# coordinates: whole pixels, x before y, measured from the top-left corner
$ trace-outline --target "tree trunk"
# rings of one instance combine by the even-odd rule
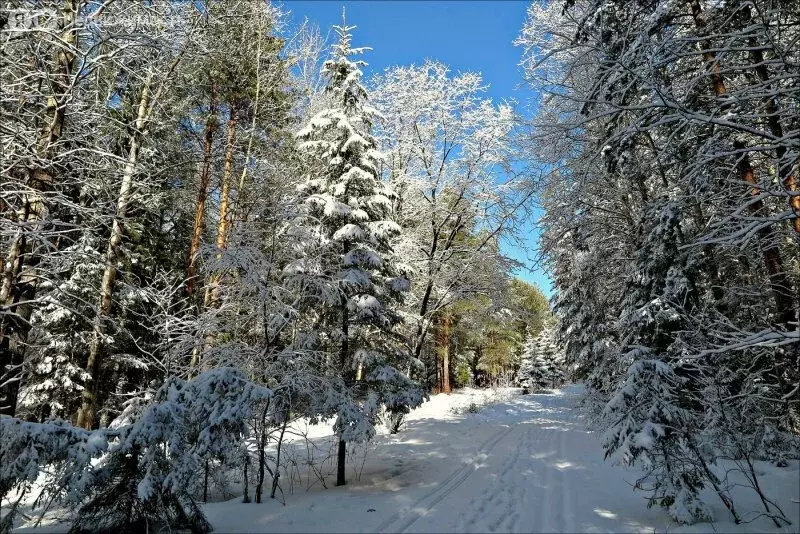
[[[209,461],[206,457],[204,468],[203,498],[202,499],[204,503],[208,503],[209,471]]]
[[[102,365],[102,351],[105,334],[105,324],[111,311],[115,281],[118,273],[117,268],[124,231],[124,221],[133,189],[133,178],[137,167],[139,150],[147,116],[152,76],[151,74],[143,84],[133,132],[130,139],[128,156],[124,170],[110,237],[106,251],[105,264],[100,290],[99,308],[93,324],[94,334],[90,345],[86,371],[89,375],[82,393],[82,404],[76,416],[76,426],[88,429],[92,428],[97,410],[98,389],[101,383],[98,379]]]
[[[473,379],[473,387],[479,387],[479,371],[478,366],[482,357],[482,347],[479,346],[475,348],[474,356],[470,361],[470,366]]]
[[[442,385],[442,392],[448,394],[452,392],[450,381],[451,340],[451,334],[452,316],[447,311],[441,316],[440,329],[441,329],[440,336],[442,355],[442,374],[443,378]]]
[[[751,50],[750,54],[758,77],[761,83],[766,86],[765,93],[769,95],[765,97],[765,106],[768,118],[767,122],[771,133],[778,141],[776,148],[778,174],[786,190],[789,194],[789,208],[795,213],[791,223],[796,233],[800,233],[800,195],[798,191],[796,162],[788,157],[786,146],[780,141],[784,139],[784,134],[779,115],[780,107],[776,97],[771,95],[770,77],[761,46],[755,38],[751,38],[748,43]],[[743,11],[748,22],[752,20],[749,5]]]
[[[428,328],[426,324],[426,316],[433,288],[433,280],[429,277],[420,307],[419,316],[419,320],[416,333],[414,340],[414,357],[419,360],[421,356]],[[433,250],[435,252],[435,246]]]
[[[788,328],[794,319],[793,301],[788,277],[784,267],[773,229],[767,226],[762,228],[758,232],[764,264],[769,278],[772,294],[775,302],[779,323]],[[710,65],[709,69],[714,92],[717,97],[723,97],[728,93],[714,52],[710,51],[711,43],[704,42],[702,57]],[[749,156],[741,142],[734,142],[734,148],[743,153],[737,165],[740,177],[744,181],[752,185],[752,192],[754,196],[760,195],[760,189]],[[698,30],[703,30],[706,26],[699,0],[691,0],[692,17]],[[763,201],[759,199],[749,204],[749,210],[754,214],[763,213],[765,207]]]
[[[442,359],[438,345],[438,334],[437,337],[437,343],[434,348],[435,378],[432,390],[432,394],[438,394],[442,392],[443,378],[443,370]]]
[[[771,227],[761,227],[758,232],[763,259],[769,278],[772,292],[778,314],[778,322],[790,329],[790,323],[795,320],[790,280],[784,268],[775,233]],[[737,166],[742,179],[753,185],[752,195],[760,195],[760,190],[757,186],[754,171],[746,154],[740,160]],[[754,215],[763,213],[765,208],[763,201],[757,200],[750,205],[750,210]],[[740,142],[733,144],[737,150],[744,149]]]
[[[27,184],[30,190],[25,197],[24,204],[17,222],[19,230],[13,240],[4,263],[2,282],[0,286],[0,306],[6,309],[0,317],[0,414],[15,415],[21,378],[21,370],[33,306],[39,276],[35,273],[38,260],[32,252],[26,257],[27,240],[24,232],[43,221],[47,214],[45,193],[52,189],[55,175],[52,165],[39,165],[30,172]],[[36,143],[36,150],[40,160],[53,162],[55,154],[54,145],[61,137],[65,121],[66,105],[71,88],[70,78],[73,74],[74,56],[73,50],[77,47],[77,19],[79,8],[79,0],[66,0],[61,7],[59,45],[55,54],[55,68],[48,78],[53,91],[47,100],[45,115]]]
[[[195,287],[197,269],[196,265],[197,255],[199,251],[205,219],[206,204],[211,175],[213,137],[217,128],[216,105],[216,90],[212,82],[210,102],[209,115],[206,121],[204,132],[203,158],[199,174],[199,184],[195,212],[194,222],[187,263],[187,273],[186,290],[189,297],[193,296]],[[194,355],[193,362],[198,357]]]
[[[718,97],[726,94],[726,89],[724,79],[721,74],[719,64],[717,60],[716,55],[711,49],[711,43],[707,41],[703,43],[702,59],[707,63],[714,92]],[[698,29],[702,30],[707,26],[703,17],[703,11],[701,6],[699,0],[690,0],[693,21]]]
[[[236,127],[236,119],[234,106],[230,104],[229,118],[227,125],[226,147],[223,172],[221,182],[219,217],[216,242],[218,251],[217,258],[221,258],[223,252],[227,246],[227,240],[230,224],[228,212],[231,184],[231,176]],[[204,304],[206,308],[214,308],[219,306],[221,274],[215,273],[211,278],[210,283],[206,290]]]
[[[248,137],[247,148],[244,157],[244,162],[238,185],[236,200],[236,211],[237,215],[241,221],[245,221],[248,217],[242,202],[248,168],[249,166],[252,149],[254,133],[256,126],[258,115],[261,92],[261,79],[260,72],[262,52],[261,43],[264,42],[262,37],[263,25],[261,18],[261,11],[259,11],[259,21],[257,34],[257,38],[259,45],[256,50],[255,65],[255,75],[256,79],[254,99],[252,103],[252,118]]]
[[[279,437],[276,446],[276,451],[275,470],[273,477],[270,498],[274,499],[275,497],[279,482],[280,474],[280,465],[282,446],[286,428],[287,428],[289,416],[289,412],[288,409],[284,411],[284,418]]]
[[[255,490],[255,502],[259,505],[262,501],[263,486],[265,478],[266,464],[266,448],[268,436],[267,425],[267,416],[270,404],[269,400],[268,400],[262,412],[258,443],[259,451],[257,484]]]
[[[340,353],[340,367],[342,375],[345,379],[345,384],[349,384],[347,378],[349,374],[348,364],[349,348],[349,317],[346,298],[342,305],[342,332],[343,336]],[[345,475],[346,453],[346,443],[342,438],[342,433],[340,430],[340,437],[338,446],[337,463],[337,477],[336,486],[341,486],[346,484]],[[349,247],[346,241],[344,245],[345,255]]]
[[[345,475],[346,449],[346,442],[340,439],[338,444],[337,465],[337,477],[336,486],[342,486],[346,484]]]
[[[194,295],[197,272],[196,263],[205,224],[205,217],[208,189],[210,184],[213,155],[212,151],[214,134],[217,128],[216,105],[216,90],[212,82],[209,112],[204,131],[203,160],[200,168],[198,190],[192,236],[190,244],[187,262],[187,270],[186,291],[190,301]],[[194,368],[199,364],[202,347],[196,346],[192,352],[190,367]]]
[[[362,380],[363,376],[363,362],[359,362],[357,367],[355,380],[358,382]]]
[[[792,221],[793,227],[796,233],[800,234],[800,184],[798,184],[796,165],[791,162],[788,162],[785,167],[788,171],[783,181],[785,187],[790,194],[789,200],[790,206],[794,214],[793,223]]]
[[[250,461],[248,452],[245,451],[243,459],[243,503],[250,503],[249,488],[248,469]]]

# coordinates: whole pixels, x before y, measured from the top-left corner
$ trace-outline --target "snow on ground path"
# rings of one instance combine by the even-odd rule
[[[646,510],[640,495],[634,495],[621,470],[602,461],[602,450],[594,437],[587,432],[573,407],[574,394],[558,392],[554,394],[516,396],[505,402],[484,408],[479,421],[470,421],[494,429],[497,438],[467,466],[466,479],[454,484],[442,481],[437,499],[432,503],[421,502],[409,512],[407,520],[381,525],[382,532],[612,532],[651,531],[670,525],[658,510]],[[631,498],[625,514],[612,511],[620,501],[621,493]]]
[[[644,494],[631,489],[640,472],[617,467],[603,461],[603,452],[597,435],[588,431],[574,404],[582,390],[577,385],[550,394],[520,395],[518,390],[462,390],[451,395],[437,395],[412,413],[399,435],[378,435],[358,478],[354,472],[362,466],[350,463],[348,486],[324,490],[319,487],[286,495],[286,505],[268,498],[263,504],[241,503],[241,498],[202,505],[216,532],[560,532],[732,533],[767,532],[791,533],[800,531],[800,471],[796,460],[786,469],[758,461],[762,487],[785,511],[794,524],[778,532],[768,519],[747,515],[748,524],[733,525],[715,495],[707,491],[703,497],[713,508],[719,523],[678,526],[659,508],[647,509]],[[742,513],[761,509],[753,492],[739,487],[734,493],[737,509]],[[308,429],[317,441],[332,439],[328,425],[317,425]],[[65,532],[69,523],[62,524],[22,531]],[[464,409],[472,403],[483,405],[477,413],[469,413]]]
[[[217,530],[223,532],[655,532],[757,532],[776,531],[764,517],[745,525],[729,524],[726,512],[710,493],[704,496],[715,510],[719,523],[678,527],[659,507],[647,509],[643,493],[631,490],[639,472],[618,467],[603,461],[603,452],[596,435],[587,431],[578,411],[573,407],[581,388],[575,386],[550,394],[513,396],[483,407],[478,414],[452,414],[452,405],[465,406],[476,392],[439,395],[411,414],[406,427],[396,436],[380,436],[359,480],[351,479],[346,487],[288,495],[286,507],[272,501],[259,505],[231,502],[210,504],[203,507]],[[800,506],[791,502],[800,492],[797,461],[788,468],[777,468],[765,463],[758,464],[765,473],[764,485],[771,497],[776,498],[795,524],[778,532],[797,532],[800,524]],[[757,510],[754,494],[735,494],[738,509]]]
[[[432,489],[414,502],[405,513],[399,511],[377,527],[377,532],[405,532],[419,519],[432,511],[437,504],[450,495],[463,484],[480,465],[475,462],[480,462],[489,456],[498,443],[511,433],[513,429],[509,427],[487,440],[481,445],[472,461],[463,465]]]

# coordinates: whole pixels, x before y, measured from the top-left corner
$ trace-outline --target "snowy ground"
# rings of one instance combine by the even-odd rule
[[[763,516],[743,525],[733,525],[723,507],[708,494],[707,500],[715,509],[718,523],[678,527],[660,508],[647,509],[642,494],[631,489],[637,473],[604,463],[597,436],[587,431],[574,404],[579,388],[574,386],[550,395],[520,395],[518,390],[481,391],[469,390],[449,395],[437,395],[411,415],[400,435],[378,435],[363,465],[359,479],[352,472],[347,487],[323,489],[317,485],[310,491],[297,490],[287,497],[285,506],[271,499],[262,504],[241,504],[240,498],[203,505],[206,514],[218,532],[655,532],[799,532],[800,522],[800,479],[796,460],[786,469],[759,463],[765,492],[779,503],[794,524],[779,531]],[[739,511],[758,510],[754,494],[745,489],[734,494]],[[482,405],[476,414],[465,410],[471,403]],[[314,433],[321,437],[322,429],[316,426]]]
[[[513,395],[507,391],[474,414],[463,409],[480,394],[474,390],[450,395],[437,395],[410,416],[407,426],[397,436],[379,436],[358,481],[352,480],[346,487],[290,495],[285,507],[273,501],[260,506],[233,501],[206,505],[204,509],[217,530],[224,532],[694,532],[714,532],[711,524],[701,524],[679,528],[658,508],[647,509],[642,494],[631,490],[637,473],[604,463],[598,437],[588,432],[573,406],[578,388],[572,387],[552,395]],[[800,505],[791,502],[800,496],[800,478],[796,461],[788,468],[776,468],[764,463],[766,491],[780,503],[794,524],[781,532],[797,532],[800,521]],[[733,525],[722,507],[709,499],[720,522],[714,525],[717,532],[764,532],[776,529],[762,517],[746,525]],[[742,510],[757,509],[754,499],[744,492],[736,502]]]

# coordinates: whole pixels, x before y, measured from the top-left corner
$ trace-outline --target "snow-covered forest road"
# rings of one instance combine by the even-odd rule
[[[574,461],[591,453],[582,447],[587,441],[575,423],[574,412],[564,409],[566,396],[518,396],[489,409],[494,419],[481,430],[490,434],[460,466],[430,490],[379,525],[378,530],[384,532],[403,532],[447,530],[457,532],[475,531],[488,532],[534,531],[539,532],[572,532],[576,530],[575,516],[573,508],[574,482],[581,482],[570,471],[584,469]],[[478,443],[473,439],[468,439],[468,443]]]
[[[517,390],[507,391],[492,399],[476,390],[434,397],[411,415],[400,435],[379,435],[364,464],[360,479],[352,476],[347,486],[320,491],[299,491],[287,496],[286,507],[272,500],[260,506],[229,501],[206,505],[204,509],[218,532],[338,532],[666,532],[713,532],[710,523],[679,527],[659,508],[646,509],[643,493],[631,490],[638,473],[605,463],[597,436],[587,431],[579,411],[574,406],[579,388],[572,386],[551,395],[519,395]],[[795,524],[781,532],[797,532],[800,506],[791,502],[800,494],[797,462],[784,469],[761,463],[767,492],[776,499]],[[723,532],[761,532],[775,529],[763,517],[745,525],[732,525],[724,509],[707,496],[719,522],[713,527]],[[742,491],[736,504],[744,511],[757,509],[754,499]],[[482,395],[484,404],[475,414],[464,409]]]

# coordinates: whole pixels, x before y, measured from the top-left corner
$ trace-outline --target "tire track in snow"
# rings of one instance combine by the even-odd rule
[[[476,467],[470,462],[457,469],[442,482],[411,505],[406,513],[398,512],[376,527],[376,532],[393,532],[402,533],[428,512],[437,504],[457,488],[475,471]],[[489,453],[503,438],[510,434],[514,427],[510,426],[496,435],[492,436],[481,445],[476,453],[475,457]],[[387,530],[397,522],[401,521],[396,529]]]

